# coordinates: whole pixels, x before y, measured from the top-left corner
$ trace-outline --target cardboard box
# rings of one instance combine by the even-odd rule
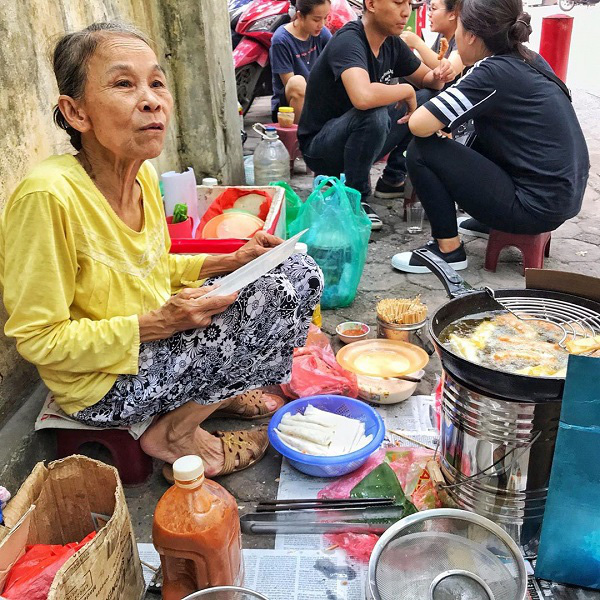
[[[250,192],[254,190],[266,191],[272,198],[271,206],[264,225],[264,230],[285,240],[286,230],[286,214],[285,191],[283,187],[269,186],[264,187],[258,186],[201,186],[197,187],[197,196],[199,205],[205,208],[199,212],[203,215],[207,207],[221,194],[229,188],[246,189]],[[234,252],[246,243],[248,239],[192,239],[180,238],[172,240],[171,253],[197,254],[201,253],[220,254]]]
[[[526,269],[526,287],[529,289],[535,289],[555,291],[561,292],[600,302],[600,278],[574,273],[540,269]]]
[[[4,511],[5,527],[0,526],[0,596],[8,570],[23,553],[27,544],[64,544],[81,540],[93,530],[99,531],[94,538],[68,560],[56,574],[47,600],[140,600],[144,592],[142,570],[124,493],[116,469],[98,461],[77,455],[47,464],[38,463]]]

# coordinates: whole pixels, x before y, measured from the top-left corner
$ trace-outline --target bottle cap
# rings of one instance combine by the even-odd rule
[[[174,478],[178,486],[189,488],[197,487],[199,483],[201,483],[204,478],[204,467],[202,459],[196,455],[187,455],[176,460],[173,465],[173,472]]]
[[[297,242],[294,249],[295,253],[306,255],[308,252],[308,248],[306,243],[301,242]]]
[[[216,178],[210,177],[206,177],[202,179],[202,185],[205,186],[216,186],[218,185],[218,181]]]
[[[280,106],[278,110],[278,112],[285,113],[294,113],[294,108],[292,107],[286,107]]]

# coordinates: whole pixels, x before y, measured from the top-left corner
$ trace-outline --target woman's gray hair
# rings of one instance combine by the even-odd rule
[[[151,46],[150,40],[140,31],[132,25],[117,21],[109,22],[96,22],[82,30],[64,35],[55,46],[52,57],[54,73],[58,84],[59,94],[68,96],[74,99],[80,99],[83,95],[86,82],[88,64],[100,41],[108,35],[115,35],[135,37]],[[54,106],[53,117],[55,124],[69,134],[71,143],[76,150],[82,149],[81,133],[75,129],[71,127],[58,106]]]

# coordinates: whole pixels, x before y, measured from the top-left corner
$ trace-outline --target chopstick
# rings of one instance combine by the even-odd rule
[[[423,378],[417,378],[405,375],[404,376],[400,376],[394,377],[394,379],[398,379],[410,382],[417,383],[421,382]]]
[[[274,512],[296,510],[340,509],[353,508],[385,507],[393,506],[395,502],[393,498],[368,498],[364,499],[358,498],[349,498],[347,499],[327,499],[315,500],[307,499],[266,501],[258,503],[257,508],[257,512]]]
[[[347,499],[340,498],[336,499],[332,498],[312,499],[309,498],[305,499],[281,499],[260,501],[258,504],[262,506],[292,504],[290,505],[310,503],[326,504],[343,502],[352,503],[370,503],[393,502],[395,498],[387,497],[383,497],[381,498],[345,498]]]

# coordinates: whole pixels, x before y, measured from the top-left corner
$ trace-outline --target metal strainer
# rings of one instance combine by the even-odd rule
[[[369,564],[367,596],[370,600],[485,600],[525,600],[527,579],[524,560],[516,544],[504,530],[486,518],[466,511],[454,509],[436,509],[421,512],[402,519],[384,533],[374,548]]]
[[[248,589],[235,586],[218,586],[193,593],[193,594],[187,596],[182,600],[269,600],[263,595]]]

